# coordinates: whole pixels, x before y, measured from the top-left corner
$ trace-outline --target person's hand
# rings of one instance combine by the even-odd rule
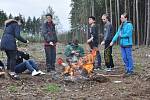
[[[79,56],[79,52],[76,52],[75,55],[78,56]]]
[[[104,45],[105,43],[105,41],[103,41],[102,40],[101,45]]]
[[[27,43],[29,43],[29,40],[27,40]]]
[[[70,52],[73,54],[76,52],[74,50]]]
[[[91,41],[91,39],[89,39],[88,38],[87,43],[90,43]]]
[[[53,42],[48,43],[53,46],[54,45]]]
[[[87,43],[91,43],[89,42],[93,41],[93,37],[94,39],[93,35],[91,38],[87,40]]]
[[[113,42],[112,43],[111,41],[110,46],[113,46]]]

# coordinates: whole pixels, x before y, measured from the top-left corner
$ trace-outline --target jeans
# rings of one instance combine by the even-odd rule
[[[16,63],[16,50],[6,50],[5,52],[7,56],[7,68],[9,71],[9,68],[11,72],[14,72],[15,67]]]
[[[114,66],[112,55],[112,46],[109,47],[109,45],[111,41],[105,41],[105,47],[104,54],[105,66],[108,68],[113,68]]]
[[[134,69],[133,65],[132,52],[132,47],[121,47],[121,50],[122,58],[125,64],[125,67],[126,73],[132,73]]]
[[[17,73],[21,73],[28,69],[30,72],[34,71],[34,70],[38,71],[38,68],[36,62],[32,59],[28,59],[30,60],[27,60],[17,65],[16,64],[15,71]]]
[[[97,51],[97,55],[96,55],[98,62],[97,64],[100,68],[101,64],[101,56],[99,51]]]
[[[55,70],[56,54],[56,47],[54,46],[46,46],[45,49],[46,58],[46,62],[47,70]]]

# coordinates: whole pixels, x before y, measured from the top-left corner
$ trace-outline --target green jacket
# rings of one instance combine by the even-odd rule
[[[65,48],[64,54],[66,57],[70,57],[73,56],[72,51],[75,51],[79,53],[79,57],[85,56],[84,55],[84,50],[80,45],[76,46],[72,45],[67,45]]]

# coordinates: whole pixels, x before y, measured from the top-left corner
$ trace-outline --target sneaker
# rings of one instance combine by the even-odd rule
[[[8,73],[12,79],[19,80],[20,79],[18,74],[17,74],[14,72],[10,72]]]
[[[15,74],[13,77],[13,79],[18,80],[20,80],[20,78],[18,74]]]
[[[38,71],[41,75],[45,75],[47,73],[45,73],[40,70]]]
[[[12,76],[16,75],[16,73],[14,72],[9,72],[9,75]]]
[[[100,68],[94,68],[94,71],[98,71],[102,69]]]
[[[108,72],[112,71],[112,68],[106,68],[105,71]]]
[[[127,72],[123,74],[123,78],[128,77],[134,75],[134,73],[132,72],[128,72],[127,74]]]
[[[32,76],[35,76],[41,74],[37,71],[35,69],[32,73]]]

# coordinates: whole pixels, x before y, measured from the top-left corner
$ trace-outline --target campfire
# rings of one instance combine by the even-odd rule
[[[63,75],[68,78],[72,80],[87,78],[89,78],[91,75],[92,74],[94,65],[93,65],[95,60],[97,49],[98,48],[95,48],[90,51],[91,52],[86,53],[84,57],[80,57],[78,61],[76,62],[72,62],[72,60],[70,59],[65,61],[64,62],[62,58],[58,58],[57,63],[62,66],[64,67],[63,70]]]

